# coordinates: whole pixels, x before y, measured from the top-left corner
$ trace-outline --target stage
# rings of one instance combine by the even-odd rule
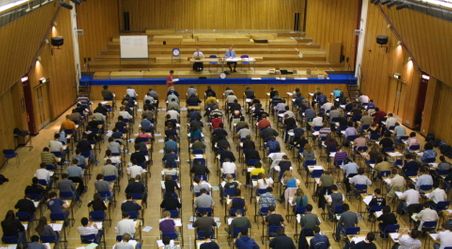
[[[238,96],[242,95],[241,91],[244,91],[245,87],[248,86],[254,89],[258,97],[265,97],[265,92],[274,87],[283,93],[290,91],[298,87],[303,91],[313,91],[317,89],[327,92],[337,88],[346,90],[347,85],[357,85],[357,79],[352,72],[328,72],[327,76],[323,78],[296,77],[289,75],[278,75],[274,77],[250,78],[228,78],[223,79],[219,78],[181,78],[175,83],[177,91],[185,92],[185,89],[192,85],[198,88],[200,92],[204,91],[209,84],[218,93],[222,93],[226,87],[230,87],[236,91]],[[166,92],[166,82],[164,78],[125,78],[103,79],[95,79],[89,75],[84,75],[80,80],[80,86],[87,86],[91,88],[90,97],[94,99],[100,99],[100,93],[102,86],[107,85],[117,93],[125,92],[125,87],[130,86],[136,88],[138,93],[143,96],[150,87],[156,90],[162,95]]]

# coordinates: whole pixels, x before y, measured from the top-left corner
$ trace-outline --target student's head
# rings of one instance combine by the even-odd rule
[[[363,168],[359,168],[358,170],[358,174],[361,175],[365,174],[364,173],[364,169]]]
[[[48,194],[49,199],[52,199],[57,197],[57,196],[56,192],[53,191]]]
[[[71,161],[71,163],[76,165],[77,163],[78,165],[78,160],[75,158],[74,157]]]
[[[208,192],[205,188],[201,188],[200,190],[200,194],[207,194]]]
[[[445,162],[446,161],[444,155],[441,155],[439,158],[441,162]]]
[[[59,135],[60,137],[59,133],[55,133],[54,135],[54,139],[59,139]]]
[[[381,190],[378,188],[374,190],[374,192],[376,195],[380,195],[381,194]]]
[[[366,239],[367,241],[371,242],[375,240],[375,234],[373,232],[369,232],[368,234],[367,232]]]
[[[83,217],[82,219],[81,217],[81,225],[83,226],[87,226],[89,222],[88,218],[87,217]]]
[[[424,150],[432,150],[433,149],[433,145],[431,143],[427,142],[424,146]]]
[[[44,147],[43,150],[45,152],[49,152],[50,151],[48,147]]]
[[[162,241],[164,245],[169,245],[171,240],[170,237],[166,236],[163,236]]]
[[[240,231],[241,236],[248,236],[248,229],[241,229],[241,233]]]
[[[40,168],[46,168],[47,167],[46,163],[41,163],[40,166]]]
[[[135,181],[137,181],[137,182],[141,181],[141,177],[142,176],[138,175],[135,177]]]
[[[124,233],[122,237],[122,239],[124,242],[128,242],[130,239],[131,238],[130,234],[126,233]]]
[[[237,209],[235,213],[236,216],[242,216],[243,214],[242,210],[238,209]]]
[[[172,74],[174,73],[174,70],[170,70],[169,73]]]
[[[103,178],[103,174],[97,174],[96,179],[97,180],[102,180]]]
[[[387,214],[391,213],[391,210],[390,206],[384,206],[382,210],[383,214]]]
[[[163,217],[167,218],[171,217],[171,213],[169,211],[165,211],[162,213]]]
[[[411,138],[416,137],[416,132],[412,132],[409,134],[409,138],[410,136]]]
[[[40,237],[37,235],[32,235],[30,240],[32,241],[30,242],[39,242]]]
[[[420,232],[416,229],[412,229],[410,232],[410,237],[414,238],[412,239],[416,239],[420,236]]]
[[[126,198],[127,200],[131,200],[132,198],[132,194],[130,193],[126,193]]]
[[[62,173],[61,177],[63,178],[61,179],[65,179],[68,178],[68,174],[66,173]]]
[[[306,210],[309,212],[311,212],[313,210],[313,206],[310,204],[309,204],[306,206]]]
[[[346,203],[344,203],[343,206],[344,211],[348,211],[349,209],[349,205]]]
[[[35,185],[39,183],[37,182],[39,182],[37,177],[33,177],[32,180],[32,184],[34,184]]]
[[[338,191],[338,189],[337,185],[333,184],[335,185],[333,185],[330,187],[332,191]]]
[[[317,226],[315,226],[312,230],[314,234],[316,234],[320,233],[320,228]]]
[[[273,205],[269,207],[269,210],[270,212],[274,212],[275,210],[275,205],[274,207]]]

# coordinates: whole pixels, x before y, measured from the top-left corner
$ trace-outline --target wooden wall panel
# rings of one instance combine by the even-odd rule
[[[126,11],[130,13],[130,26],[132,31],[143,31],[147,29],[215,29],[222,30],[245,29],[267,29],[292,30],[294,25],[294,13],[298,11],[301,15],[300,20],[301,20],[300,27],[303,27],[304,0],[224,0],[220,1],[204,0],[122,0],[122,11]]]
[[[452,22],[450,22],[415,11],[407,9],[397,10],[394,8],[389,9],[385,7],[382,9],[387,13],[395,28],[400,34],[406,47],[411,51],[416,62],[423,71],[427,72],[434,77],[451,86],[452,86],[452,71],[450,67],[452,55]]]
[[[57,26],[48,35],[50,38],[52,32],[62,36],[65,38],[65,44],[58,49],[52,49],[46,45],[38,52],[41,58],[41,62],[36,62],[30,72],[29,77],[32,86],[35,90],[41,77],[45,77],[49,80],[47,93],[49,105],[50,120],[56,118],[74,103],[76,96],[76,92],[75,71],[73,55],[73,48],[71,32],[70,12],[63,9],[58,14],[56,20]],[[37,114],[35,116],[36,127],[42,127],[43,124],[39,123]],[[36,101],[36,91],[33,91],[34,102],[35,100],[34,109],[38,108]],[[35,110],[36,114],[39,110]]]
[[[39,49],[41,42],[46,34],[58,8],[54,3],[50,3],[0,28],[0,67],[3,71],[0,75],[0,94],[8,91],[10,87],[20,80],[21,77],[27,73],[38,49]]]
[[[452,87],[444,83],[438,81],[437,84],[438,84],[433,106],[434,107],[434,111],[430,113],[432,117],[431,123],[430,130],[437,137],[445,141],[449,144],[452,144],[452,97]]]
[[[118,0],[97,0],[93,1],[83,1],[83,4],[77,5],[77,20],[78,28],[83,30],[83,35],[79,35],[80,59],[83,65],[83,58],[94,58],[100,51],[106,47],[108,41],[109,41],[114,37],[119,35]]]
[[[359,23],[359,14],[361,6],[361,0],[307,0],[307,5],[306,32],[307,36],[313,38],[315,42],[320,44],[323,48],[327,48],[329,43],[337,42],[341,42],[343,50],[342,53],[349,61],[350,69],[353,70],[354,66],[356,46],[357,45],[355,31],[358,27]]]
[[[398,45],[397,39],[390,29],[387,28],[387,23],[384,18],[378,7],[374,5],[369,5],[363,62],[361,72],[362,72],[361,91],[370,96],[377,104],[383,110],[396,113],[405,125],[412,127],[415,117],[415,113],[420,80],[420,72],[413,64],[408,62],[408,56],[405,49]],[[376,43],[376,35],[388,35],[389,42],[387,47],[382,47]],[[401,74],[401,81],[398,85],[393,76],[395,72]],[[402,88],[398,94],[397,87]],[[400,98],[396,97],[400,94]]]

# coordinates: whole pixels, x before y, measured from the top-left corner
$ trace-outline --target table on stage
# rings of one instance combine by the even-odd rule
[[[240,62],[243,64],[253,64],[253,72],[255,71],[255,67],[254,66],[257,60],[263,58],[254,57],[240,58],[242,57],[227,58],[223,57],[211,58],[207,57],[203,58],[198,58],[193,57],[189,58],[190,63],[201,62],[208,63],[215,62],[221,64],[222,72],[224,71],[225,63],[230,62],[235,62],[239,63]]]

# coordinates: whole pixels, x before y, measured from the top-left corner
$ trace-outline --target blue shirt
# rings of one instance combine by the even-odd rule
[[[230,58],[235,58],[236,56],[236,54],[234,50],[230,50],[228,49],[225,54],[225,57]]]
[[[237,249],[259,249],[259,247],[254,240],[247,236],[242,236],[236,240],[235,244]]]
[[[341,167],[344,171],[346,176],[349,176],[351,174],[357,174],[358,172],[358,168],[359,168],[357,164],[353,162],[350,162],[346,164]]]
[[[436,152],[433,150],[425,150],[423,153],[421,160],[424,161],[428,159],[435,159],[436,157]]]
[[[53,199],[49,200],[48,205],[48,207],[52,214],[53,213],[62,213],[64,212],[64,208],[63,207],[64,201],[58,198]]]
[[[422,174],[424,175],[419,176],[416,182],[416,187],[418,190],[420,186],[425,185],[433,185],[433,180],[432,176],[427,174]]]

